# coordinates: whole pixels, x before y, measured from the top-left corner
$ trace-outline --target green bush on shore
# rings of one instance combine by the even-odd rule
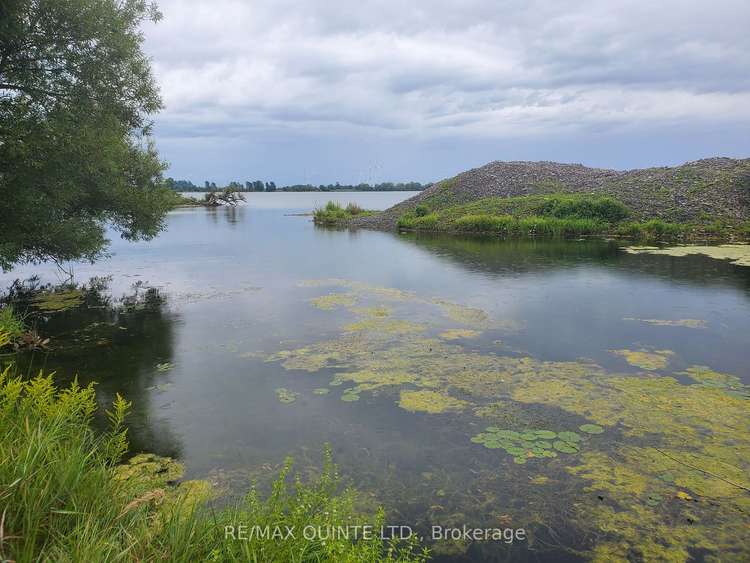
[[[271,495],[264,499],[254,490],[232,508],[216,511],[205,507],[205,495],[199,499],[180,492],[188,482],[176,486],[165,479],[120,478],[122,467],[118,465],[128,446],[124,421],[130,404],[118,395],[108,414],[112,429],[101,435],[90,427],[97,403],[93,386],[81,387],[77,383],[58,391],[50,375],[26,380],[13,376],[10,366],[0,373],[0,555],[0,559],[20,562],[45,561],[355,561],[424,561],[427,555],[412,541],[394,542],[380,538],[379,528],[383,523],[383,512],[363,516],[354,509],[355,492],[341,489],[338,475],[328,452],[321,476],[306,484],[297,479],[289,485],[290,460],[273,485]],[[348,527],[370,523],[378,531],[370,538],[354,540],[336,536],[306,540],[302,532],[304,527]],[[237,540],[239,526],[295,527],[295,537],[284,540],[258,534]]]

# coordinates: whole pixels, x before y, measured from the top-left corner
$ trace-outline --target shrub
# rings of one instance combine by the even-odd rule
[[[422,217],[427,216],[430,212],[429,208],[425,205],[424,204],[420,204],[415,207],[414,211],[414,215],[417,217]]]
[[[538,215],[560,218],[594,219],[611,223],[620,222],[629,216],[629,209],[620,201],[608,196],[555,195],[547,199],[538,211]]]

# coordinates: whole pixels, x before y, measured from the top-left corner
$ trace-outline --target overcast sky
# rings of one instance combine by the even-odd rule
[[[377,181],[433,181],[494,160],[550,160],[616,168],[670,165],[713,155],[750,157],[750,0],[518,0],[404,0],[338,1],[160,0],[164,20],[146,27],[146,46],[167,108],[156,119],[156,139],[162,155],[171,163],[170,175],[199,182],[256,179],[275,180],[278,184]]]

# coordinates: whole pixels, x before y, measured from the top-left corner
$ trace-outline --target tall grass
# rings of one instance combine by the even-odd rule
[[[607,224],[597,220],[580,218],[570,219],[561,219],[546,217],[515,217],[507,215],[474,214],[462,216],[451,222],[449,228],[455,231],[488,234],[511,237],[551,236],[556,237],[589,235],[602,233],[606,230]],[[440,230],[439,214],[433,213],[422,217],[402,217],[399,222],[399,227],[423,230]]]
[[[321,477],[306,484],[297,479],[290,483],[291,460],[287,464],[265,500],[254,490],[232,508],[214,511],[179,494],[181,487],[170,489],[166,481],[157,488],[152,480],[117,479],[119,461],[128,446],[124,421],[130,404],[118,396],[107,416],[112,427],[104,434],[93,432],[90,423],[97,406],[93,385],[82,387],[75,383],[63,390],[57,390],[51,376],[40,375],[32,380],[17,379],[7,367],[0,375],[0,560],[65,562],[72,561],[425,561],[426,554],[418,550],[415,541],[391,542],[378,536],[357,541],[340,537],[307,540],[302,533],[303,526],[351,526],[361,524],[382,525],[383,513],[363,515],[354,510],[355,492],[341,489],[338,475],[328,452]],[[285,540],[256,536],[252,539],[234,539],[226,532],[241,525],[295,527],[296,536]]]
[[[12,305],[0,305],[0,348],[10,344],[23,335],[26,329],[22,318],[16,314]]]
[[[642,240],[658,240],[668,238],[677,238],[686,234],[691,230],[691,226],[664,222],[657,219],[644,222],[630,222],[622,224],[617,227],[616,232],[619,235]]]
[[[339,202],[329,201],[324,207],[315,209],[313,213],[314,222],[319,225],[331,225],[344,224],[355,216],[366,215],[372,213],[364,209],[354,202],[350,202],[344,208]]]

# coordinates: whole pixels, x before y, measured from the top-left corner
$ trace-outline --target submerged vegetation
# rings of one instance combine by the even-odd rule
[[[344,208],[340,203],[333,201],[328,201],[324,207],[315,209],[313,213],[313,220],[316,225],[327,226],[344,226],[352,219],[356,217],[372,215],[373,211],[363,210],[360,206],[353,202],[348,203]]]
[[[400,542],[381,538],[380,532],[356,541],[335,535],[305,538],[300,531],[306,526],[318,528],[371,525],[378,531],[384,524],[383,512],[364,514],[356,509],[356,492],[344,488],[327,452],[322,473],[305,484],[297,477],[290,486],[291,460],[286,463],[266,499],[254,489],[241,501],[227,509],[209,510],[206,504],[215,493],[206,481],[182,481],[183,467],[173,460],[148,454],[137,455],[120,465],[128,444],[124,423],[130,404],[118,396],[107,415],[112,426],[106,434],[95,433],[89,424],[97,406],[93,385],[57,389],[50,375],[23,381],[6,368],[0,375],[0,532],[0,558],[24,563],[35,561],[359,561],[424,561],[427,555],[411,539]],[[299,533],[281,542],[276,536],[256,534],[238,538],[238,525],[294,527]]]
[[[750,406],[750,394],[738,377],[698,365],[673,374],[667,371],[677,355],[669,350],[648,348],[612,350],[639,371],[626,374],[614,373],[591,361],[544,361],[515,352],[482,351],[470,348],[472,341],[449,341],[431,335],[459,329],[449,311],[465,306],[404,291],[342,280],[326,280],[301,284],[307,288],[341,286],[356,296],[358,306],[340,306],[365,322],[369,311],[388,306],[391,319],[421,324],[423,331],[391,333],[374,327],[354,332],[342,328],[338,336],[268,356],[290,371],[319,372],[336,371],[331,386],[349,382],[345,395],[358,397],[365,392],[392,400],[401,408],[431,416],[450,416],[467,424],[464,440],[488,450],[500,449],[508,453],[495,461],[506,465],[501,472],[525,479],[518,471],[529,471],[528,482],[570,504],[569,520],[584,537],[597,538],[577,548],[593,561],[636,560],[686,561],[699,550],[710,557],[729,554],[740,561],[750,556],[744,539],[750,505],[750,463],[746,455],[750,442],[746,419]],[[477,309],[461,323],[488,333],[505,330],[504,323]],[[530,524],[550,516],[536,514],[528,504],[529,513],[520,509],[513,518]],[[520,485],[510,493],[524,496],[530,492]],[[479,434],[472,428],[479,422],[487,429]],[[441,521],[440,513],[432,513],[432,522]],[[507,319],[511,325],[523,325],[516,319]]]

